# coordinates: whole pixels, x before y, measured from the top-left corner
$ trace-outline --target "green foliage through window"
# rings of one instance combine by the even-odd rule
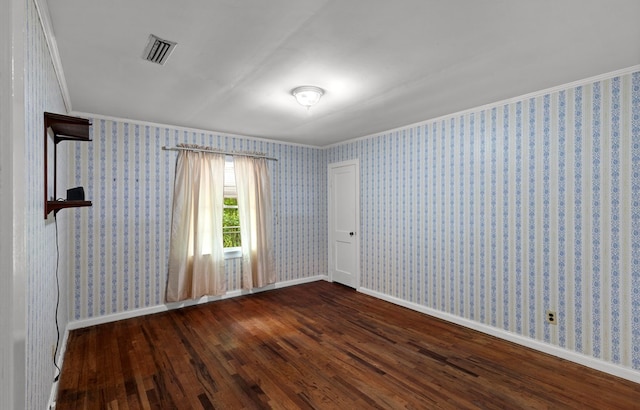
[[[239,247],[241,246],[240,226],[237,202],[237,198],[227,197],[224,198],[223,221],[223,244],[224,248]]]

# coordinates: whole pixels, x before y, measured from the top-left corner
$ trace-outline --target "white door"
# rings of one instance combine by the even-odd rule
[[[358,159],[339,163],[329,164],[329,270],[330,280],[335,281],[354,288],[358,288],[359,264],[359,165]]]

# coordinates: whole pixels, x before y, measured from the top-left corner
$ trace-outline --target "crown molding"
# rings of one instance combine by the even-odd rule
[[[36,8],[46,41],[62,96],[66,111],[68,113],[72,111],[72,107],[69,93],[60,57],[58,50],[57,43],[53,30],[47,0],[33,0]]]
[[[163,129],[169,129],[187,132],[200,133],[208,135],[218,135],[224,137],[237,138],[241,138],[253,141],[258,141],[271,144],[300,147],[305,148],[316,149],[322,151],[323,147],[307,144],[283,141],[275,139],[270,139],[219,131],[202,129],[147,121],[99,114],[87,112],[76,111],[72,111],[67,114],[71,115],[96,120],[104,120],[113,122],[134,124],[142,126],[148,126]]]
[[[586,85],[608,80],[640,71],[640,64],[629,67],[590,77],[537,91],[471,108],[437,117],[398,127],[392,129],[354,138],[321,147],[327,149],[364,140],[381,137],[401,131],[424,126],[437,122],[453,118],[457,118],[464,115],[485,110],[490,110],[494,108],[527,100]]]

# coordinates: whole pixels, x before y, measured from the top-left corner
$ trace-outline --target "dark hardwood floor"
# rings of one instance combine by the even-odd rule
[[[322,281],[73,331],[70,335],[60,381],[57,409],[167,409],[316,408],[365,409],[369,408],[454,409],[477,408],[486,409],[561,408],[626,409],[640,408],[640,385],[378,300],[338,285]]]

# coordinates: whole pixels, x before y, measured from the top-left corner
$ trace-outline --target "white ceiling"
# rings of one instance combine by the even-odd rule
[[[53,29],[74,111],[321,146],[371,134],[640,64],[640,0],[173,0],[48,0]],[[142,54],[150,33],[179,43],[164,67],[142,60]],[[319,104],[308,111],[296,103],[289,91],[299,85],[315,85],[327,90]]]

